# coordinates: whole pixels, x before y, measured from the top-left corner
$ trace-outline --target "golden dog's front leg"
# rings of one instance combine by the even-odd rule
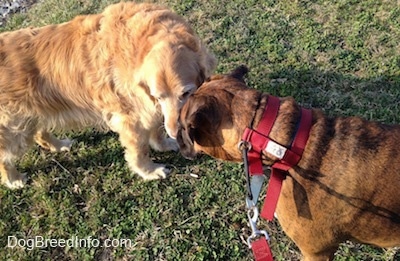
[[[118,133],[121,144],[125,149],[125,158],[131,170],[139,175],[146,180],[153,180],[166,178],[170,171],[165,165],[155,163],[150,159],[149,152],[149,143],[152,135],[154,135],[151,131],[143,126],[142,122],[138,122],[132,121],[133,117],[126,115],[114,113],[108,120],[108,125],[113,131]]]
[[[163,152],[166,151],[178,151],[179,147],[177,141],[167,136],[162,126],[158,126],[160,127],[155,128],[150,132],[149,143],[150,145],[154,150]]]
[[[120,140],[121,144],[125,147],[125,158],[131,170],[139,175],[146,180],[150,180],[161,179],[166,178],[170,171],[165,165],[159,164],[152,162],[149,156],[149,137],[146,132],[139,135],[128,131],[124,131],[126,132],[120,133]]]
[[[47,131],[41,130],[35,134],[34,138],[37,144],[41,145],[40,146],[53,152],[68,151],[70,151],[70,149],[73,143],[73,141],[69,139],[64,139],[60,140],[55,137],[50,133],[47,132]]]

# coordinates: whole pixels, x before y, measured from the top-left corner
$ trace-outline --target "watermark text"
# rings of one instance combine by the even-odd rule
[[[85,238],[81,238],[74,236],[68,239],[64,239],[46,238],[42,236],[36,236],[28,239],[22,238],[18,238],[15,236],[8,236],[7,247],[12,248],[18,247],[27,249],[28,250],[32,250],[36,248],[55,248],[59,247],[64,248],[66,247],[71,248],[97,248],[101,247],[110,248],[108,247],[116,248],[121,247],[126,248],[130,248],[134,245],[131,239],[109,239],[101,240],[90,236]]]

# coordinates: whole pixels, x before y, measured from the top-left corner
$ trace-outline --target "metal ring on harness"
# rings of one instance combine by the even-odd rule
[[[240,141],[238,145],[238,148],[242,153],[244,149],[245,150],[250,151],[252,148],[251,142],[250,144],[248,141],[241,140],[243,141]]]

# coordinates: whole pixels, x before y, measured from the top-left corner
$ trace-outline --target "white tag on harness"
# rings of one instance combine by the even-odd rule
[[[271,140],[270,140],[267,145],[265,149],[266,152],[269,153],[278,158],[281,159],[283,158],[287,150],[287,148]]]

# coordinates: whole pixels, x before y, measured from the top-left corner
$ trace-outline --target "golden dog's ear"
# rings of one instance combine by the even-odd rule
[[[249,69],[244,65],[241,65],[238,67],[229,74],[229,76],[237,79],[245,83],[245,82],[243,77],[248,73]]]
[[[217,64],[217,60],[213,53],[211,53],[201,42],[200,63],[200,71],[201,69],[203,76],[204,74],[204,79],[210,78],[212,74],[215,69]]]

